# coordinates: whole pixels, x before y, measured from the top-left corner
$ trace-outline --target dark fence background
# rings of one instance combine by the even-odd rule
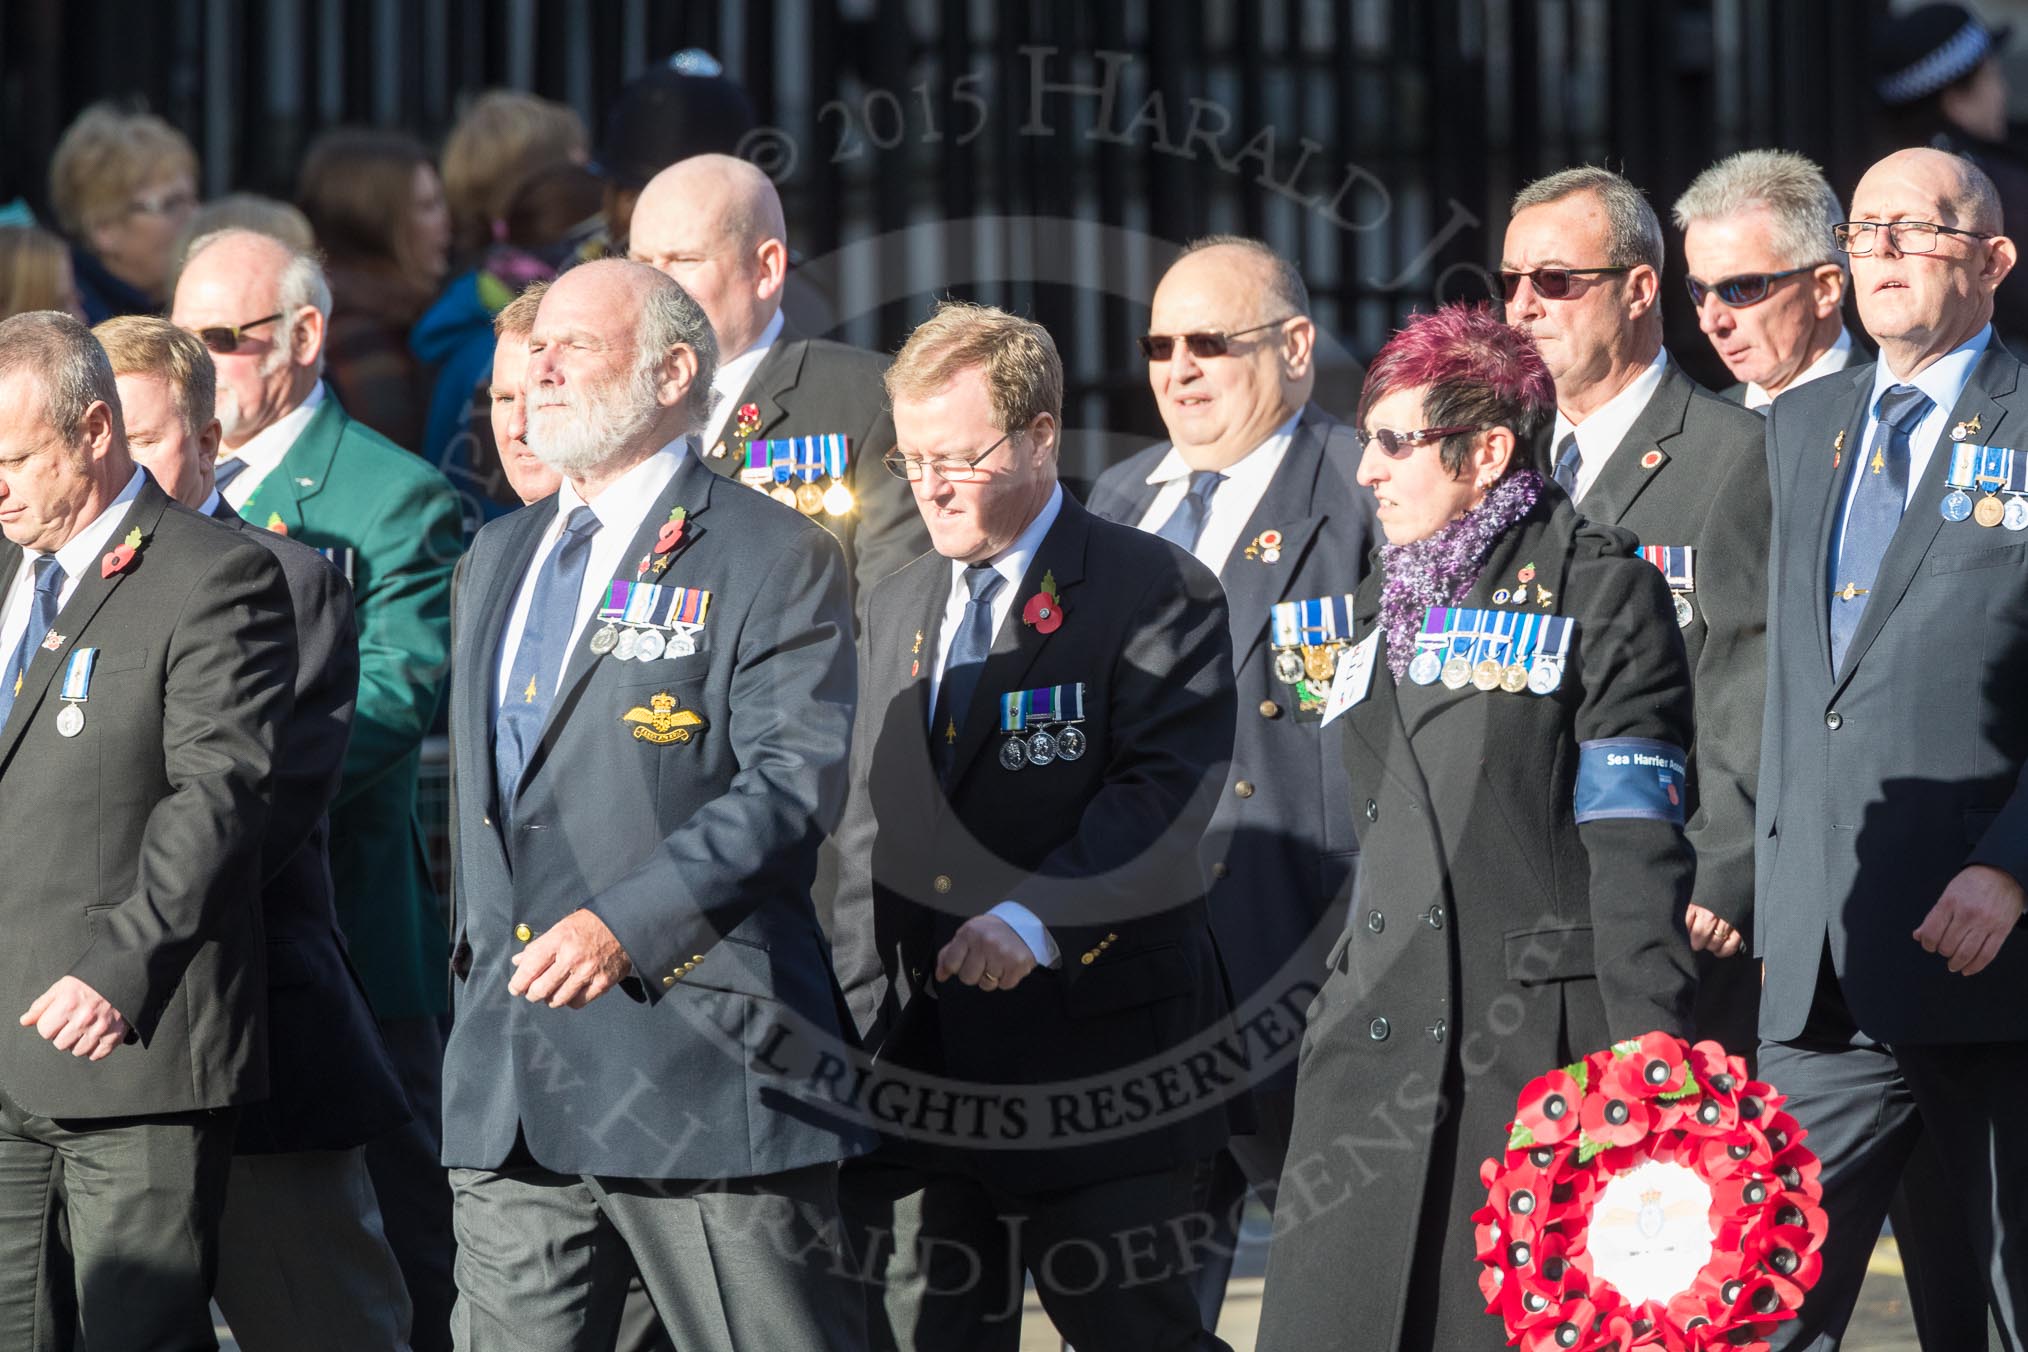
[[[10,0],[0,21],[0,190],[45,205],[47,156],[71,115],[96,97],[136,97],[183,128],[199,148],[207,194],[241,186],[288,196],[307,139],[337,122],[397,125],[438,141],[468,94],[497,84],[530,89],[577,106],[597,139],[608,103],[626,77],[686,46],[710,50],[747,86],[764,127],[748,150],[782,185],[794,246],[851,341],[892,349],[934,293],[970,296],[1033,313],[1056,334],[1069,370],[1070,467],[1085,472],[1159,428],[1133,348],[1156,276],[1176,244],[1212,229],[1259,234],[1301,261],[1336,367],[1319,397],[1342,409],[1356,394],[1357,370],[1403,314],[1441,299],[1484,295],[1510,193],[1531,177],[1575,162],[1608,162],[1645,187],[1660,212],[1715,157],[1746,146],[1782,146],[1812,154],[1847,193],[1873,152],[1867,37],[1886,0],[1105,0],[1101,3],[893,0]],[[1720,375],[1682,294],[1675,257],[1664,293],[1672,348],[1695,374]]]

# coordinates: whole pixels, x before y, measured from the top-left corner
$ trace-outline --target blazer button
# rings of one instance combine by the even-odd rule
[[[1373,909],[1366,918],[1366,925],[1370,932],[1377,934],[1383,932],[1385,925],[1385,919],[1383,913]]]
[[[1377,800],[1370,799],[1366,802],[1364,810],[1368,822],[1377,822],[1378,812]]]
[[[699,963],[705,960],[704,955],[700,954],[694,954],[692,960],[692,964]]]
[[[1377,1042],[1386,1040],[1390,1032],[1390,1026],[1386,1018],[1374,1018],[1369,1025],[1369,1038]]]
[[[1271,699],[1260,702],[1259,711],[1261,717],[1272,720],[1278,717],[1281,711],[1280,707],[1276,701]]]
[[[1236,796],[1242,799],[1250,798],[1254,792],[1254,787],[1250,781],[1242,780],[1235,783],[1233,790]]]
[[[677,978],[673,975],[663,977],[663,986],[670,987],[674,985]]]
[[[490,815],[482,814],[482,823],[484,826],[491,827],[494,825],[493,820]]]
[[[1441,1043],[1445,1038],[1447,1030],[1446,1021],[1439,1019],[1426,1030],[1434,1041]]]
[[[1443,928],[1445,921],[1444,910],[1439,906],[1432,906],[1424,917],[1430,928],[1439,930]]]
[[[515,926],[513,933],[516,940],[522,943],[530,942],[534,936],[531,927],[525,923],[520,923]]]
[[[952,889],[953,883],[950,876],[939,874],[933,880],[933,889],[940,894],[948,894]]]
[[[1212,863],[1210,870],[1211,876],[1216,879],[1222,879],[1228,876],[1230,871],[1228,866],[1222,861]]]
[[[1833,709],[1825,715],[1825,725],[1829,730],[1836,731],[1842,727],[1842,715]]]
[[[1094,963],[1097,955],[1096,951],[1087,951],[1081,957],[1081,963],[1084,965],[1090,965]]]

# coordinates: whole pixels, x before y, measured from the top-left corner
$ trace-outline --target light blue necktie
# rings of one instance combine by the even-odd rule
[[[1895,385],[1881,395],[1877,409],[1877,427],[1870,452],[1852,471],[1860,477],[1846,514],[1843,536],[1831,570],[1830,623],[1833,671],[1838,669],[1862,618],[1883,557],[1905,511],[1911,458],[1910,433],[1933,406],[1933,401],[1916,386]]]
[[[572,635],[577,627],[577,609],[594,537],[601,524],[592,508],[581,505],[570,514],[560,538],[539,572],[513,662],[507,693],[496,714],[494,755],[501,816],[510,816],[516,789],[545,722]]]
[[[1574,431],[1567,433],[1559,444],[1559,456],[1553,471],[1553,479],[1574,502],[1577,496],[1577,481],[1582,459]]]
[[[1209,518],[1211,497],[1226,477],[1218,471],[1200,470],[1191,473],[1188,491],[1155,534],[1187,551],[1193,551]]]
[[[33,560],[34,590],[28,623],[0,678],[0,726],[4,724],[10,713],[36,649],[54,626],[60,609],[60,595],[66,576],[55,555],[47,554]]]

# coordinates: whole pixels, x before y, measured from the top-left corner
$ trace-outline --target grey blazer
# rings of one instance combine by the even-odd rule
[[[792,1028],[805,1048],[843,1037],[842,1004],[808,894],[819,841],[841,808],[855,688],[845,567],[835,540],[797,513],[711,473],[691,450],[624,555],[619,577],[630,581],[674,506],[688,508],[688,528],[660,582],[712,594],[695,653],[643,662],[591,651],[595,621],[581,627],[553,705],[506,817],[496,801],[491,726],[499,645],[514,597],[556,506],[552,497],[482,528],[454,588],[453,805],[457,878],[453,970],[456,1020],[445,1058],[444,1161],[454,1167],[497,1168],[515,1147],[517,1129],[539,1164],[562,1173],[685,1179],[752,1177],[846,1157],[865,1144],[855,1128],[816,1121],[747,1048],[771,1028]],[[634,975],[583,1010],[553,1010],[507,995],[519,933],[536,934],[583,906],[598,914],[628,951]]]
[[[1887,1043],[2019,1040],[2028,1036],[2028,944],[2017,930],[1987,969],[1972,978],[1954,974],[1910,937],[1953,877],[1968,864],[1988,864],[2028,881],[2028,705],[2028,537],[1942,518],[1949,441],[1934,452],[1883,560],[1861,623],[1838,670],[1831,667],[1828,608],[1829,552],[1850,475],[1865,458],[1857,449],[1875,368],[1868,364],[1811,383],[1776,401],[1766,425],[1775,517],[1766,711],[1756,852],[1757,950],[1767,964],[1760,1023],[1766,1040],[1794,1039],[1805,1026],[1827,944],[1851,1015],[1864,1032]],[[2028,442],[2028,393],[2018,361],[1995,338],[1949,417],[1952,424],[1979,418],[1978,440],[2000,446]]]

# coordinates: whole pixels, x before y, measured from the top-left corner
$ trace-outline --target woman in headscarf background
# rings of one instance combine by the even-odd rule
[[[1354,630],[1371,661],[1362,697],[1341,718],[1362,852],[1357,893],[1309,1019],[1300,1059],[1295,1122],[1278,1204],[1258,1345],[1265,1352],[1499,1349],[1507,1342],[1499,1319],[1484,1312],[1471,1215],[1486,1199],[1478,1167],[1505,1147],[1519,1092],[1534,1077],[1623,1038],[1688,1031],[1695,970],[1683,921],[1694,869],[1682,828],[1685,750],[1691,743],[1691,689],[1684,650],[1662,574],[1637,556],[1634,536],[1581,519],[1563,494],[1546,491],[1529,451],[1555,415],[1553,380],[1530,339],[1486,310],[1452,306],[1411,320],[1375,358],[1361,400],[1359,481],[1374,491],[1387,544],[1354,601]]]

